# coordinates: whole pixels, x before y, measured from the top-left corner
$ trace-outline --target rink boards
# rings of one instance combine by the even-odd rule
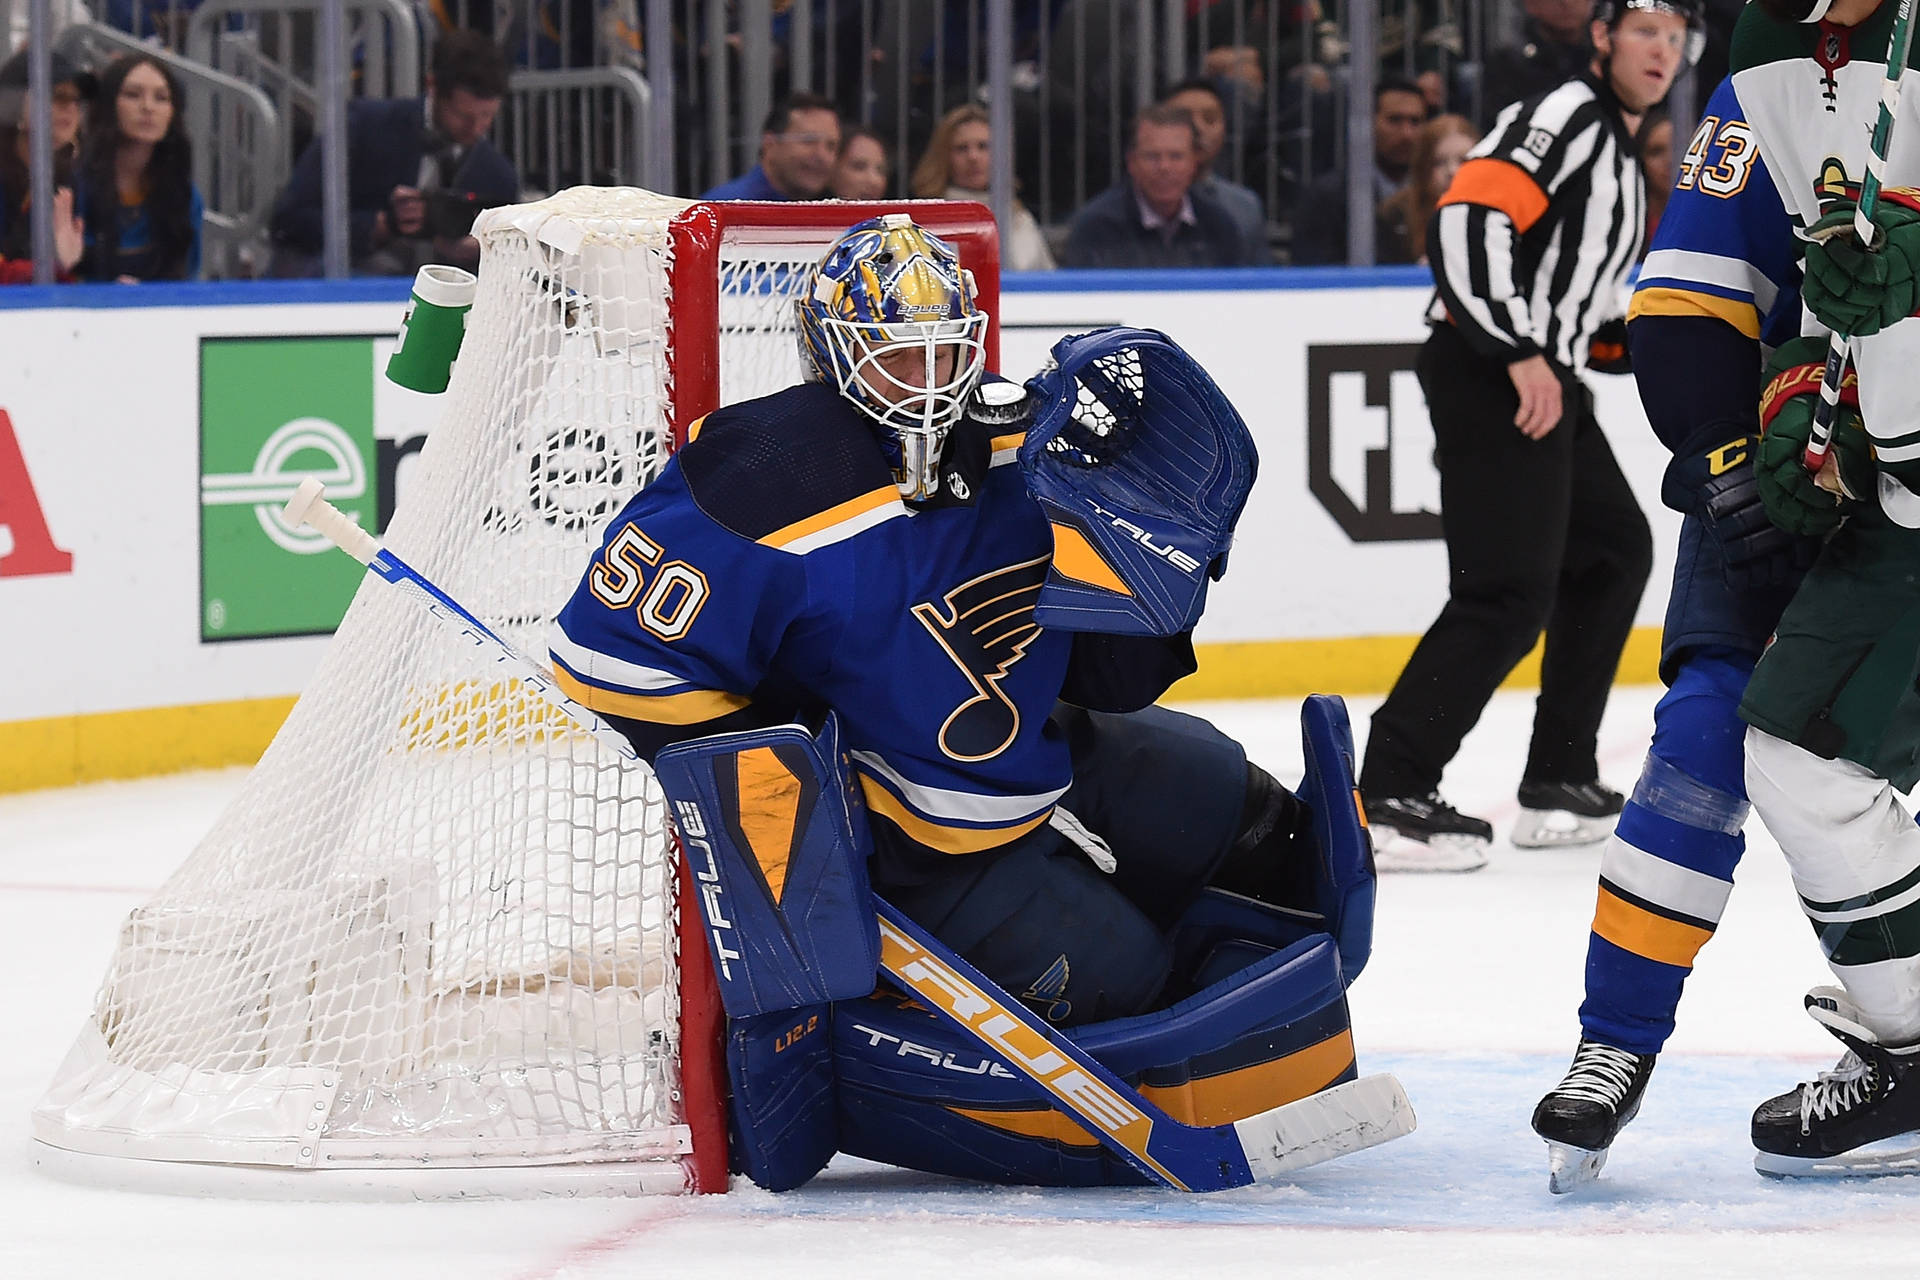
[[[0,792],[254,759],[311,673],[358,579],[358,567],[277,524],[273,510],[304,474],[320,473],[341,505],[377,529],[405,497],[410,469],[440,410],[440,400],[399,389],[380,376],[404,307],[404,281],[10,289],[0,293],[0,349],[10,352],[0,406],[0,662],[19,677],[0,684]],[[1384,690],[1445,597],[1430,424],[1413,370],[1430,289],[1422,269],[1085,272],[1008,277],[1003,297],[1002,372],[1026,377],[1061,335],[1121,323],[1162,329],[1193,352],[1239,406],[1261,447],[1261,468],[1225,581],[1214,586],[1199,634],[1202,670],[1177,691],[1186,698]],[[1653,523],[1659,556],[1621,678],[1651,681],[1677,518],[1657,505],[1664,453],[1647,427],[1630,378],[1592,378],[1600,418]]]

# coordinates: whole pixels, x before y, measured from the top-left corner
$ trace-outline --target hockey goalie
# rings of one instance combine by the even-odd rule
[[[1195,662],[1190,636],[1254,480],[1256,456],[1244,424],[1209,378],[1163,334],[1122,328],[1062,340],[1043,372],[1023,385],[984,376],[987,317],[954,250],[901,213],[851,227],[815,266],[796,306],[809,382],[709,414],[661,475],[615,516],[552,633],[550,658],[560,687],[616,727],[657,770],[697,876],[726,1013],[734,1169],[775,1190],[804,1184],[837,1152],[967,1178],[1052,1185],[1138,1184],[1144,1180],[979,1042],[877,978],[876,894],[1181,1122],[1219,1125],[1356,1079],[1345,992],[1370,952],[1374,881],[1343,706],[1311,698],[1303,713],[1307,774],[1297,792],[1280,785],[1207,721],[1153,705]]]

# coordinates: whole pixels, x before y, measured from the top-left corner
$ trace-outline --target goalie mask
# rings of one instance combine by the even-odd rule
[[[815,377],[830,384],[880,426],[893,442],[895,482],[906,499],[926,498],[938,490],[940,459],[946,436],[961,416],[984,371],[988,315],[977,306],[975,283],[951,245],[915,225],[907,214],[888,214],[856,224],[835,242],[814,270],[797,308],[800,343]]]

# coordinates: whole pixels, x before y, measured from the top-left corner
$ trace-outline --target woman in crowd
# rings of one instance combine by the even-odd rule
[[[890,171],[885,146],[876,132],[866,125],[847,125],[831,183],[831,193],[835,198],[849,200],[877,200],[887,198],[890,186]]]
[[[149,54],[131,54],[116,60],[104,71],[89,130],[80,190],[87,246],[80,273],[86,280],[132,282],[197,278],[201,267],[202,199],[192,180],[191,146],[184,130],[180,86],[162,62]]]
[[[1409,256],[1403,260],[1423,264],[1427,262],[1426,231],[1440,200],[1473,145],[1479,141],[1481,134],[1466,117],[1445,113],[1424,123],[1417,136],[1406,185],[1381,205],[1381,224],[1399,238]]]
[[[27,96],[27,52],[23,47],[0,68],[0,283],[31,283],[30,108]],[[74,214],[73,176],[78,160],[79,136],[87,102],[96,87],[94,78],[56,52],[50,59],[52,85],[50,107],[55,195],[50,205],[53,214],[54,246],[59,278],[66,279],[82,253],[82,230]]]
[[[988,201],[991,169],[991,136],[987,111],[977,104],[964,104],[947,113],[936,127],[912,175],[911,192],[914,197]],[[1009,270],[1053,270],[1056,264],[1037,223],[1030,212],[1016,198],[1011,207],[1010,224],[1002,230],[1002,268]]]

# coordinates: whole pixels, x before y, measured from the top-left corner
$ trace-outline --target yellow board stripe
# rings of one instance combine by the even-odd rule
[[[1592,932],[1607,941],[1635,955],[1682,968],[1691,968],[1698,953],[1712,935],[1710,930],[1668,919],[1625,901],[1602,887],[1599,892]]]
[[[778,548],[875,510],[898,500],[900,492],[894,487],[873,490],[836,505],[816,515],[781,528],[759,539],[760,545]]]
[[[0,722],[0,793],[255,762],[296,701],[288,696],[123,711],[90,712],[39,719]],[[1197,644],[1199,671],[1173,686],[1167,701],[1301,696],[1332,691],[1355,696],[1387,692],[1420,638],[1408,635]],[[1633,631],[1619,667],[1619,684],[1650,684],[1656,682],[1661,629],[1646,626]],[[1539,652],[1537,648],[1501,686],[1508,689],[1538,688]]]
[[[1053,568],[1066,577],[1127,596],[1134,595],[1129,587],[1079,530],[1069,525],[1053,522],[1051,526],[1054,539]]]
[[[585,684],[557,665],[553,670],[555,681],[569,697],[592,710],[651,723],[670,724],[695,724],[716,718],[747,706],[751,700],[746,696],[715,690],[693,690],[676,694],[649,696],[611,691]]]
[[[798,808],[802,790],[802,781],[781,763],[771,748],[759,747],[736,753],[739,806],[738,820],[755,858],[761,868],[775,903],[781,902],[797,831]]]
[[[1630,321],[1642,315],[1677,316],[1698,316],[1722,320],[1749,338],[1758,339],[1760,335],[1760,312],[1751,302],[1741,302],[1705,293],[1666,287],[1650,287],[1636,291],[1631,299],[1628,316]]]
[[[924,818],[907,808],[894,794],[872,778],[861,775],[860,781],[869,810],[886,818],[917,842],[950,854],[972,853],[1005,844],[1045,823],[1052,812],[1052,806],[1033,818],[1008,826],[983,829],[945,826]]]

